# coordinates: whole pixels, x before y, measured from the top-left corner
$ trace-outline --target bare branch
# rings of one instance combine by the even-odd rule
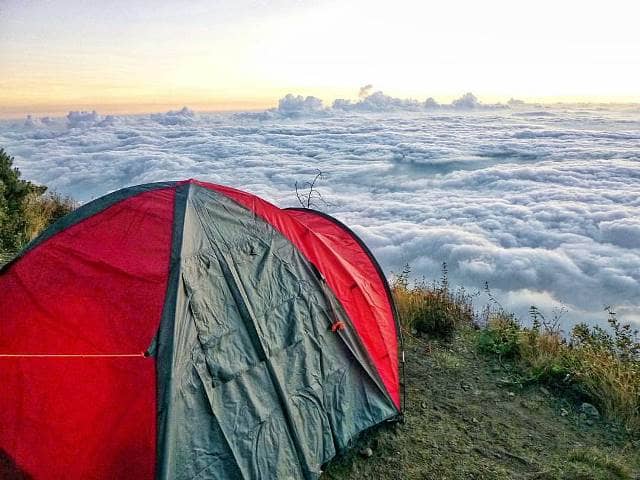
[[[324,178],[324,174],[321,170],[317,170],[317,173],[311,181],[307,181],[302,184],[303,188],[299,187],[298,181],[295,182],[295,191],[297,199],[302,208],[313,208],[317,206],[314,201],[319,201],[326,206],[330,205],[323,197],[321,193],[316,186],[319,181]]]

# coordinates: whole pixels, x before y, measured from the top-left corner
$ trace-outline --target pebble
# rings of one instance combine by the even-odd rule
[[[367,458],[371,457],[373,454],[373,453],[372,449],[367,447],[368,448],[361,449],[359,452],[359,453],[362,457]]]
[[[595,418],[599,418],[600,414],[597,408],[593,405],[589,403],[585,402],[580,406],[580,411],[589,417]]]

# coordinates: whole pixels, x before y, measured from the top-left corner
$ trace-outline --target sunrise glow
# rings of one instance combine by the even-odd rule
[[[471,90],[484,101],[504,101],[512,97],[533,101],[639,102],[638,79],[640,75],[640,39],[636,24],[640,11],[637,2],[614,1],[605,3],[543,1],[528,3],[493,0],[485,2],[348,2],[231,1],[213,2],[85,2],[66,0],[55,2],[25,2],[10,0],[0,5],[0,116],[18,116],[30,113],[62,113],[75,108],[96,108],[108,113],[155,111],[185,104],[198,109],[242,110],[268,107],[288,92],[312,95],[328,100],[356,97],[359,86],[370,83],[389,94],[423,100],[430,96],[445,102]]]

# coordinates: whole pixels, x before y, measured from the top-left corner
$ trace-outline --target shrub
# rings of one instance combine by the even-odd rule
[[[526,362],[527,382],[536,382],[551,385],[558,385],[566,383],[571,372],[567,362],[565,341],[559,331],[542,330],[534,325],[532,329],[523,329],[522,336],[519,343],[519,350],[521,358]]]
[[[0,251],[7,252],[13,252],[22,246],[25,242],[24,233],[26,222],[24,215],[24,202],[28,195],[45,193],[46,187],[40,187],[21,179],[20,171],[13,166],[14,159],[0,148]]]
[[[48,192],[43,195],[31,194],[27,196],[24,202],[24,216],[25,220],[24,235],[25,242],[28,242],[32,240],[47,227],[76,208],[76,202],[69,196],[65,197],[56,192]]]
[[[621,324],[612,309],[608,307],[610,333],[599,327],[589,327],[584,324],[577,325],[573,328],[568,349],[568,365],[573,375],[573,381],[577,390],[591,400],[607,417],[618,420],[630,431],[640,434],[640,343],[637,330],[632,330],[629,324]]]
[[[70,198],[64,198],[55,193],[45,194],[47,188],[22,179],[19,169],[13,166],[14,158],[8,155],[4,150],[0,148],[0,264],[8,260],[20,249],[51,223],[72,210],[76,206]]]
[[[451,338],[456,329],[463,325],[473,325],[475,317],[471,296],[462,288],[453,291],[449,288],[447,268],[443,263],[442,275],[439,281],[435,281],[430,284],[425,281],[418,282],[411,285],[409,281],[410,268],[406,266],[400,274],[396,275],[392,283],[392,287],[398,311],[402,324],[407,330],[426,335],[447,339]]]
[[[482,329],[478,337],[478,342],[479,350],[484,353],[497,355],[501,358],[515,358],[519,357],[520,351],[520,326],[514,315],[501,312],[491,315],[484,329]]]

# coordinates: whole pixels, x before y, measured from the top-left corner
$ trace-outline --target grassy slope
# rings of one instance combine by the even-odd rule
[[[592,423],[567,400],[533,387],[522,387],[509,383],[510,364],[501,365],[477,353],[474,340],[475,332],[463,331],[449,344],[410,338],[406,341],[408,394],[405,425],[388,425],[368,434],[344,457],[336,459],[328,467],[322,479],[408,479],[640,479],[640,442],[631,440],[617,427],[599,420]],[[363,459],[357,451],[368,446],[372,448],[373,456]]]

